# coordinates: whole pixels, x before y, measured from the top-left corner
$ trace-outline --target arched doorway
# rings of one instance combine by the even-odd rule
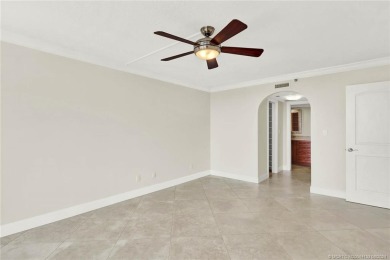
[[[287,174],[300,173],[300,177],[304,179],[310,186],[311,174],[311,107],[308,99],[299,93],[290,91],[281,91],[267,96],[261,103],[258,109],[258,160],[259,178],[264,179],[264,176],[270,177],[272,174],[283,173]]]

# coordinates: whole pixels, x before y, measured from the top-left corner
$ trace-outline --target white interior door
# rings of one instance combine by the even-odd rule
[[[390,81],[367,84],[347,86],[346,97],[346,150],[347,190],[346,197],[347,201],[387,208],[390,208]]]

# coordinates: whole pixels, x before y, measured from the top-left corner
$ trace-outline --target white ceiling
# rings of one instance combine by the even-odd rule
[[[225,2],[135,2],[113,1],[85,2],[2,2],[2,40],[81,60],[166,81],[201,89],[214,91],[225,87],[282,75],[382,58],[390,56],[390,2],[355,1],[343,2]],[[205,62],[192,55],[166,62],[159,59],[193,50],[191,46],[152,34],[154,31],[161,30],[184,38],[197,35],[189,39],[195,40],[200,37],[199,28],[204,25],[213,25],[219,32],[231,19],[239,19],[248,25],[248,29],[228,40],[222,45],[229,46],[263,48],[264,52],[260,58],[256,58],[227,54],[218,57],[219,69],[208,70]]]

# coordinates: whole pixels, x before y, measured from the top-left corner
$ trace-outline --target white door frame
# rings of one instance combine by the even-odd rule
[[[278,114],[278,101],[270,98],[267,100],[272,103],[272,124],[273,122],[272,131],[272,137],[273,135],[272,144],[272,173],[277,173],[279,172],[278,163]],[[269,103],[268,102],[267,106],[267,170],[269,170]]]
[[[382,165],[373,159],[383,159],[389,161],[390,155],[390,145],[384,141],[383,143],[369,140],[359,140],[357,134],[358,125],[356,119],[358,112],[357,97],[362,97],[366,94],[379,93],[383,92],[388,94],[390,99],[390,81],[353,85],[346,86],[346,200],[352,202],[381,207],[390,209],[390,174],[385,167],[389,165],[383,162],[384,169],[380,167]],[[380,119],[372,119],[373,121],[364,123],[368,125],[377,125]],[[386,110],[380,112],[378,108],[374,113],[385,114],[390,112]],[[377,180],[379,181],[367,185],[367,179]],[[387,176],[375,175],[375,172],[384,172]],[[386,185],[380,189],[380,184]],[[380,170],[378,171],[376,167],[379,167]]]
[[[284,167],[284,170],[290,171],[291,169],[291,115],[290,117],[291,111],[291,105],[309,105],[311,104],[307,101],[287,101],[285,102],[286,106],[286,140],[286,163]]]

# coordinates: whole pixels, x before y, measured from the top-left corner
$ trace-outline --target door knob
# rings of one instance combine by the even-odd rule
[[[348,152],[359,151],[357,149],[349,148],[347,150]]]

